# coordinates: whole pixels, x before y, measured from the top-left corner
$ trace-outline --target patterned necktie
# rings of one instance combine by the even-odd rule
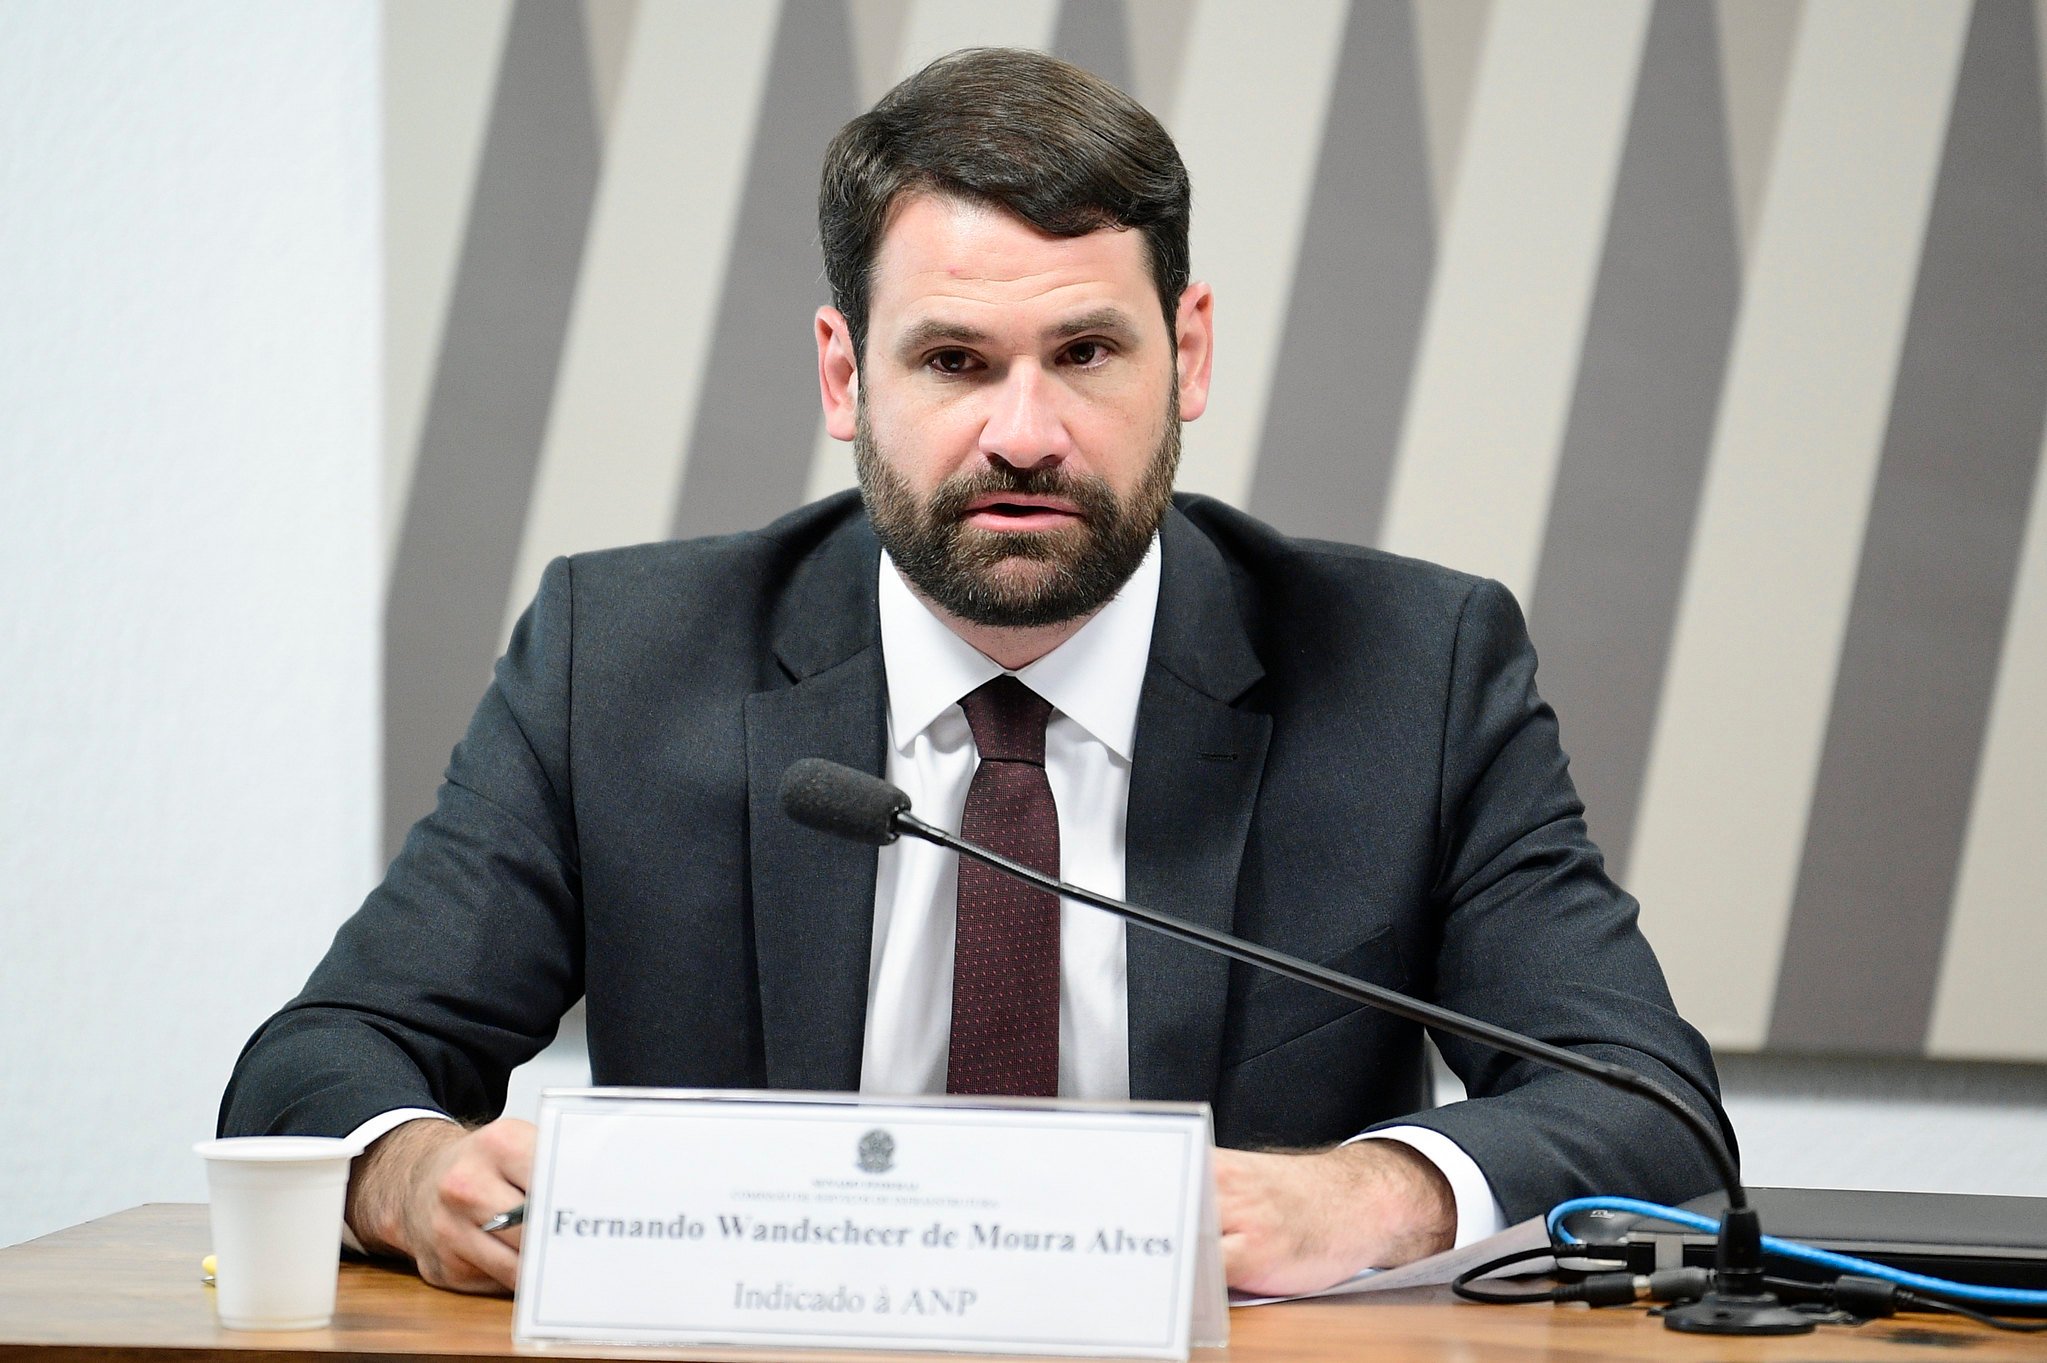
[[[1058,1096],[1060,945],[1058,898],[962,857],[959,862],[955,967],[947,1091],[958,1094]],[[979,755],[962,817],[962,837],[1051,875],[1059,874],[1059,840],[1055,806],[1044,765],[1046,728],[1052,706],[1007,674],[991,681],[961,700]]]

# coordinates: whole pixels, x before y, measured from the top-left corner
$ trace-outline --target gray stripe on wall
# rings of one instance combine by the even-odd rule
[[[755,528],[803,502],[821,419],[811,321],[815,309],[830,299],[822,278],[815,224],[818,177],[825,146],[856,109],[856,75],[851,62],[851,34],[844,0],[787,0],[779,20],[734,242],[674,519],[678,537]]]
[[[2026,0],[1978,0],[1967,39],[1841,659],[1770,1030],[1771,1045],[1804,1050],[1918,1053],[1925,1041],[1941,952],[2047,407],[2047,215],[2034,13]]]
[[[1134,90],[1134,73],[1129,21],[1123,0],[1062,0],[1050,51],[1054,56],[1089,71],[1128,93]]]
[[[1295,534],[1368,544],[1378,537],[1434,262],[1430,174],[1410,6],[1403,0],[1354,0],[1347,20],[1275,374],[1248,500],[1250,511]]]
[[[1740,292],[1737,222],[1731,202],[1713,11],[1690,0],[1660,0],[1651,17],[1637,91],[1529,614],[1543,653],[1542,688],[1563,718],[1566,746],[1594,835],[1615,867],[1625,864]]]
[[[450,747],[460,737],[486,683],[546,421],[599,168],[599,145],[580,5],[520,0],[512,18],[393,574],[386,616],[384,806],[385,847],[394,852],[411,823],[430,808]]]

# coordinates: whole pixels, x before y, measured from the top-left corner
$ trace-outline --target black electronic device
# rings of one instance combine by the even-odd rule
[[[1774,1236],[1804,1245],[1868,1260],[1899,1270],[1988,1287],[2047,1290],[2047,1198],[1927,1192],[1900,1192],[1845,1189],[1750,1187],[1752,1203],[1767,1217]],[[1710,1264],[1713,1252],[1711,1235],[1614,1212],[1586,1237],[1604,1245],[1623,1244],[1635,1272]],[[1773,1274],[1819,1281],[1832,1276],[1832,1269],[1779,1256],[1770,1262]],[[1712,1218],[1719,1214],[1712,1198],[1700,1198],[1684,1204],[1684,1209]],[[2004,1306],[2008,1314],[2041,1314],[2047,1309]]]

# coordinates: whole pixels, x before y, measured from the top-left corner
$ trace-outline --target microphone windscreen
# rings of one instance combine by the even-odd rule
[[[795,820],[813,829],[879,846],[895,841],[898,835],[894,816],[911,808],[909,797],[886,781],[826,759],[812,757],[797,760],[786,769],[780,785],[782,808]]]

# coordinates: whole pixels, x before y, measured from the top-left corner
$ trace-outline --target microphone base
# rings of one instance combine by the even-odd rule
[[[1813,1332],[1816,1322],[1813,1316],[1787,1308],[1774,1296],[1767,1293],[1756,1295],[1728,1292],[1716,1287],[1699,1300],[1664,1310],[1663,1319],[1666,1328],[1682,1332],[1722,1335],[1787,1335]]]

